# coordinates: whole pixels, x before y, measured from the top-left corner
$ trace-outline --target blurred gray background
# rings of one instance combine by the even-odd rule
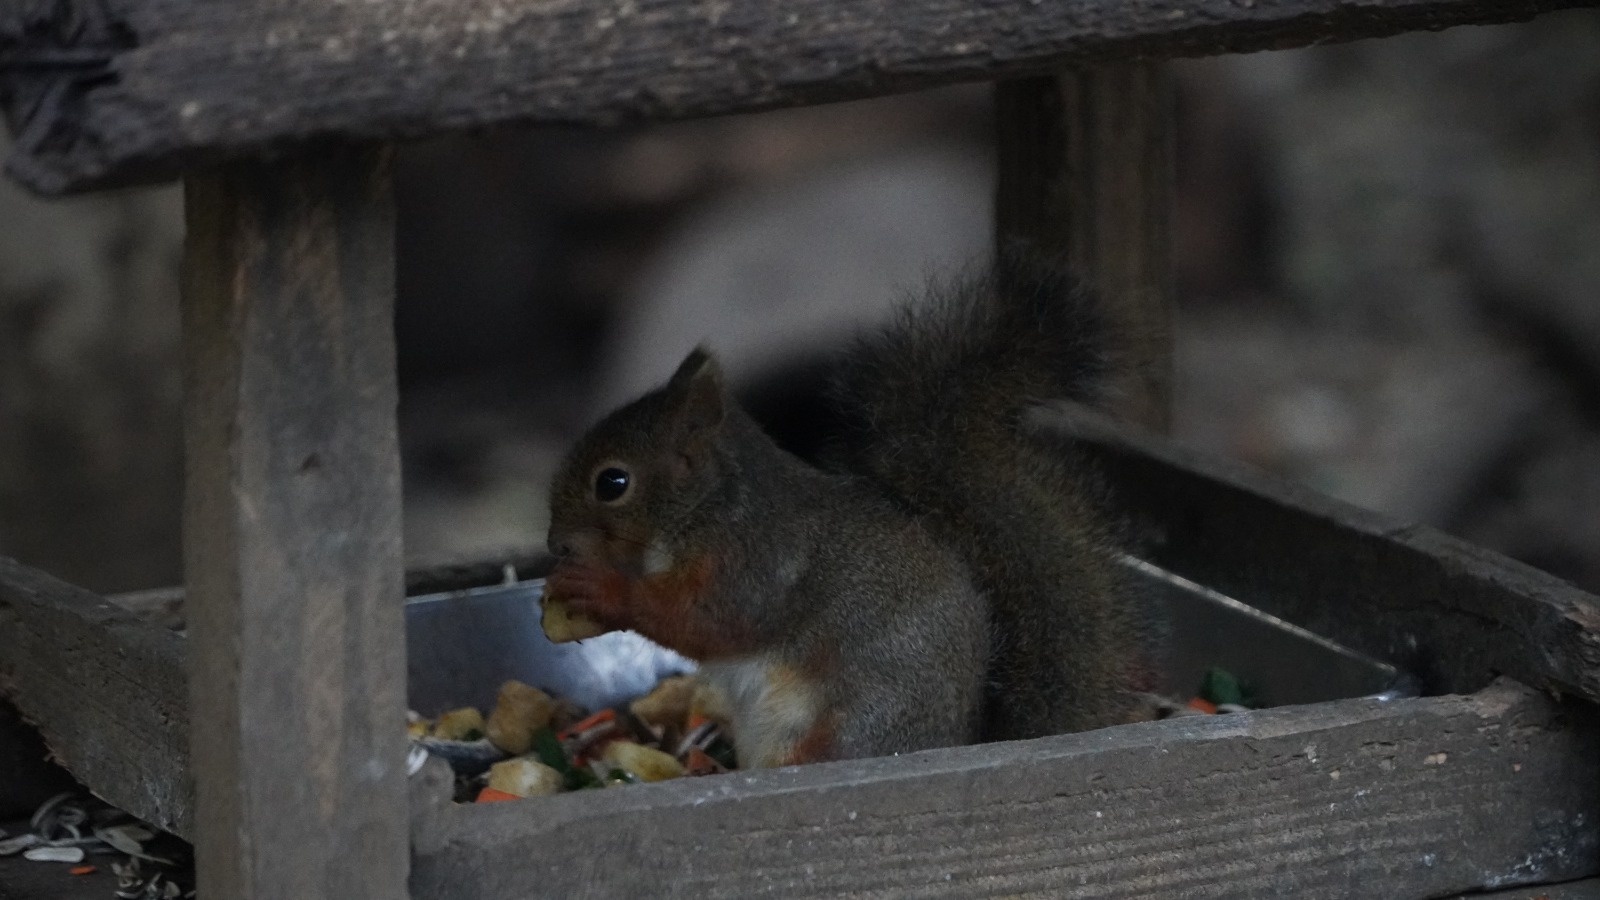
[[[1551,14],[1526,25],[1466,28],[1366,43],[1179,63],[1177,436],[1406,519],[1425,521],[1600,591],[1600,9]],[[683,352],[703,339],[719,350],[754,405],[793,413],[781,425],[803,443],[807,424],[796,387],[809,384],[832,347],[932,274],[982,254],[989,240],[992,126],[987,89],[975,86],[874,101],[617,132],[519,130],[405,146],[398,157],[399,342],[408,560],[413,564],[490,557],[543,543],[545,484],[565,444],[608,407],[666,376]],[[45,203],[0,183],[0,552],[104,592],[160,586],[179,581],[180,439],[176,320],[182,206],[175,186]]]

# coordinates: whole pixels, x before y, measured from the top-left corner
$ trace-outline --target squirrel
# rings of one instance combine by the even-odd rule
[[[1103,487],[1086,466],[1032,441],[1023,416],[1036,401],[1100,402],[1116,367],[1107,313],[1063,269],[1009,248],[987,270],[948,283],[845,354],[829,395],[843,425],[827,464],[813,467],[779,448],[730,397],[716,359],[703,348],[690,353],[666,384],[601,420],[566,456],[552,484],[549,547],[558,560],[546,583],[546,631],[554,608],[601,631],[631,629],[692,659],[729,703],[736,752],[745,767],[778,766],[1085,730],[1138,719],[1137,692],[1146,687],[1149,628],[1117,554]]]

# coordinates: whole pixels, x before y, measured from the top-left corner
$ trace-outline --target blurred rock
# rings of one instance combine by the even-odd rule
[[[1424,341],[1407,341],[1362,331],[1344,331],[1256,315],[1185,314],[1180,321],[1176,368],[1178,405],[1174,428],[1179,439],[1290,476],[1349,502],[1384,511],[1404,520],[1444,524],[1472,497],[1510,449],[1521,444],[1541,419],[1556,409],[1557,388],[1519,348],[1477,336],[1451,334]]]
[[[1600,103],[1600,9],[1549,14],[1524,25],[1458,29],[1293,52],[1228,57],[1180,64],[1186,81],[1202,84],[1212,122],[1236,122],[1260,141],[1217,135],[1257,157],[1270,197],[1279,284],[1264,299],[1245,278],[1212,292],[1258,301],[1226,311],[1187,304],[1179,333],[1179,433],[1207,448],[1240,455],[1360,504],[1451,530],[1600,589],[1600,545],[1580,508],[1600,485],[1600,465],[1584,465],[1600,409]]]
[[[1291,52],[1242,55],[1189,64],[1231,84],[1268,136],[1273,164],[1268,172],[1280,201],[1284,270],[1293,302],[1328,320],[1423,330],[1471,326],[1486,278],[1515,285],[1521,301],[1584,331],[1584,343],[1600,358],[1600,304],[1594,303],[1600,278],[1600,10],[1582,9],[1544,15],[1526,24],[1488,28],[1463,28]]]

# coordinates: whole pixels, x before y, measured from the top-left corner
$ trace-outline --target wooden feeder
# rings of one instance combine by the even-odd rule
[[[1118,434],[1090,439],[1168,568],[1420,675],[1432,697],[1388,703],[1354,700],[1049,738],[478,807],[452,806],[435,770],[408,782],[405,766],[401,532],[392,315],[394,216],[386,142],[512,121],[604,125],[720,114],[901,92],[961,81],[996,81],[1000,148],[997,236],[1025,235],[1063,251],[1136,321],[1158,334],[1168,322],[1171,147],[1166,58],[1281,48],[1528,17],[1583,0],[1089,0],[1078,2],[760,0],[10,0],[0,11],[0,97],[16,139],[9,174],[44,195],[183,177],[188,225],[182,302],[186,440],[185,562],[190,632],[186,641],[91,593],[0,560],[0,685],[74,775],[112,802],[195,841],[205,898],[359,898],[822,894],[1424,897],[1600,875],[1600,602],[1560,581],[1420,526],[1397,524],[1151,439]],[[1169,347],[1153,341],[1132,416],[1158,426],[1166,420]],[[1038,425],[1045,440],[1069,433],[1048,417]]]

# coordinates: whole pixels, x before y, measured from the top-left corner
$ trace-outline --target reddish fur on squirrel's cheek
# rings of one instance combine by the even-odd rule
[[[648,610],[648,623],[642,622],[639,630],[647,637],[691,658],[703,661],[725,658],[752,651],[755,646],[753,630],[749,622],[727,610],[720,610],[705,601],[713,589],[718,562],[712,554],[705,554],[680,561],[670,569],[644,577],[639,582],[639,590]]]
[[[603,540],[602,544],[604,557],[610,566],[633,577],[640,577],[648,573],[647,554],[650,544],[650,538],[646,535],[623,537],[612,531]]]

